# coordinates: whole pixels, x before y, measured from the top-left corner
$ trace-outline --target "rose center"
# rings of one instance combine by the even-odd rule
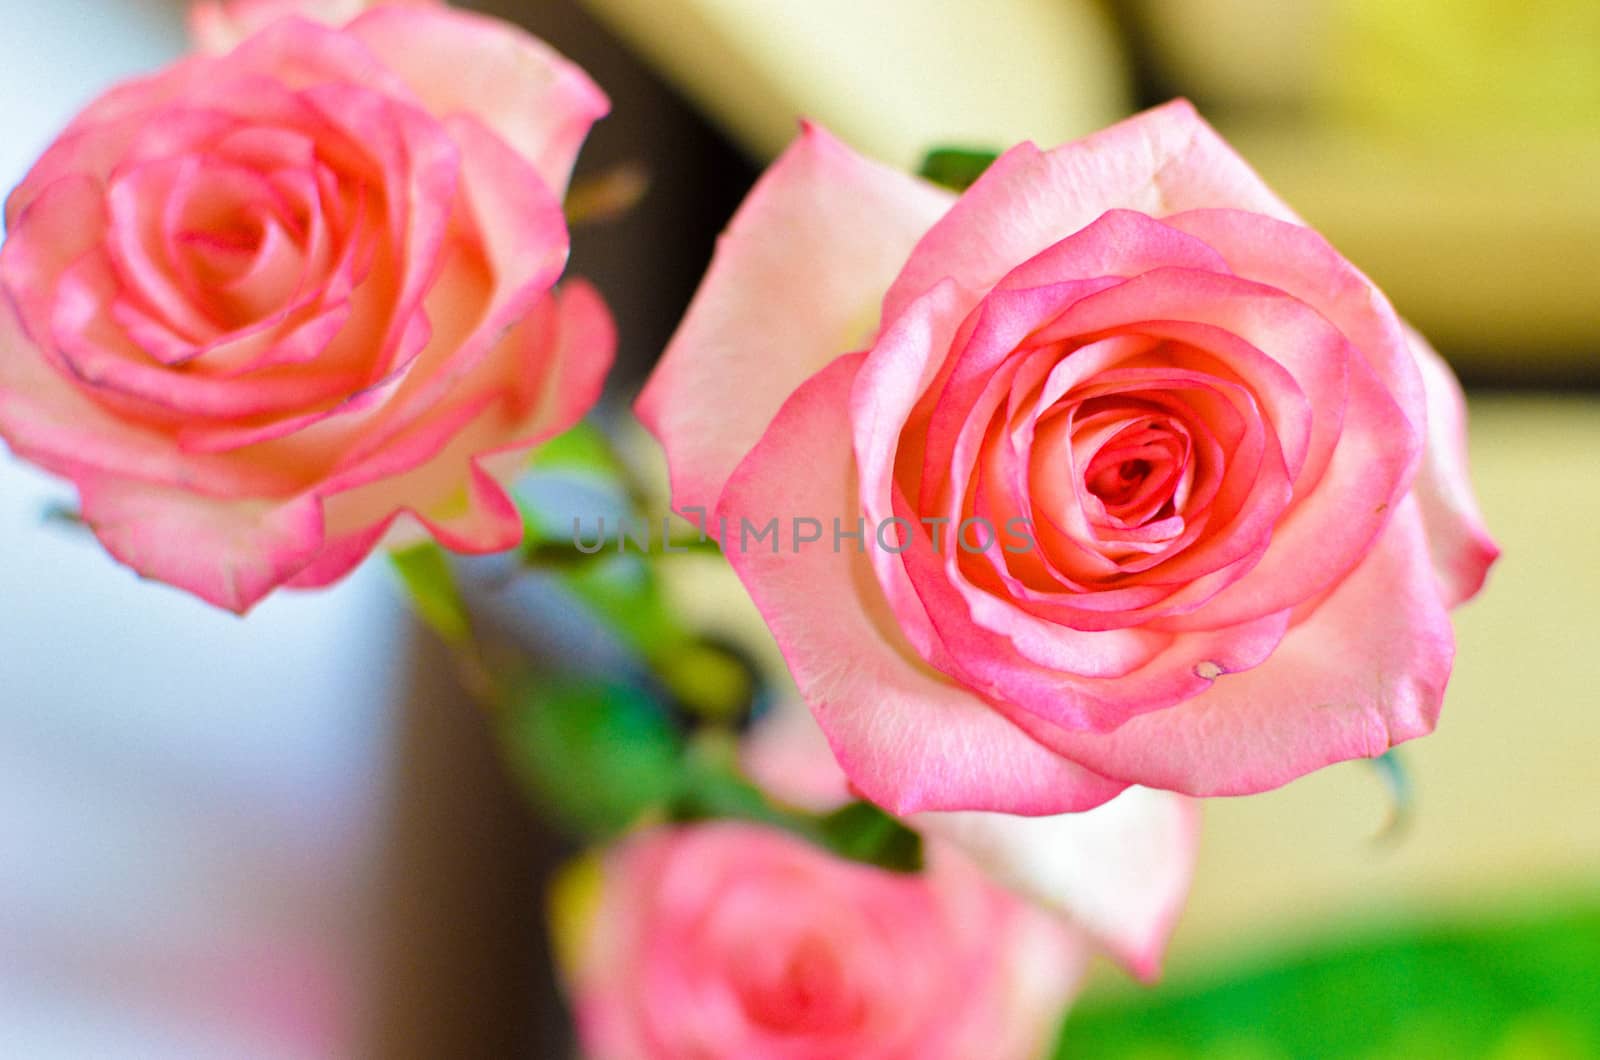
[[[852,1019],[854,1004],[837,957],[826,943],[820,940],[802,940],[746,980],[742,990],[744,1006],[751,1019],[764,1026],[787,1031],[815,1031],[847,1025]]]
[[[1112,466],[1105,467],[1089,479],[1089,490],[1109,506],[1124,503],[1133,496],[1151,473],[1152,465],[1149,460],[1136,458],[1122,461]]]
[[[192,266],[198,275],[213,283],[224,283],[233,280],[246,271],[261,247],[265,229],[260,219],[240,211],[218,221],[213,228],[190,228],[178,234],[177,245],[189,253]]]
[[[1181,486],[1189,460],[1187,437],[1182,430],[1161,419],[1141,419],[1116,430],[1092,453],[1083,472],[1083,485],[1087,492],[1097,499],[1106,516],[1121,527],[1137,527],[1172,516],[1180,503]]]

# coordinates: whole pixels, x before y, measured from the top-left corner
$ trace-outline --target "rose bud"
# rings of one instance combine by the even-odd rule
[[[605,857],[600,891],[579,931],[567,975],[585,1054],[595,1060],[745,1060],[758,1057],[855,1058],[866,1060],[1028,1060],[1043,1055],[1079,982],[1087,951],[1073,927],[989,884],[975,868],[957,857],[934,858],[925,873],[903,875],[837,858],[785,832],[749,824],[724,822],[655,830],[631,837]]]

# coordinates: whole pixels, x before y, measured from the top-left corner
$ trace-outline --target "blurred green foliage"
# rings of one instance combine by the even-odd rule
[[[585,419],[563,433],[544,442],[529,455],[528,470],[535,472],[561,473],[608,478],[621,478],[623,470],[605,433],[591,421]]]
[[[503,745],[514,772],[534,797],[567,830],[589,841],[613,839],[633,826],[663,819],[681,823],[714,819],[740,819],[788,831],[843,858],[899,872],[918,872],[922,866],[921,838],[902,823],[869,803],[855,802],[830,813],[814,814],[773,800],[740,772],[734,738],[728,733],[703,732],[691,739],[666,713],[663,706],[642,690],[602,678],[530,676],[503,711]]]
[[[561,825],[578,836],[608,840],[624,831],[652,809],[672,801],[681,782],[682,736],[648,695],[627,685],[595,679],[544,677],[530,678],[504,711],[502,744],[516,775]]]
[[[456,647],[471,637],[470,621],[444,550],[430,541],[390,553],[390,559],[409,594],[419,616],[448,644]]]
[[[1173,982],[1138,996],[1085,1001],[1067,1018],[1056,1056],[1073,1060],[1436,1060],[1590,1060],[1600,1056],[1600,899],[1507,921],[1404,928],[1391,933],[1337,943],[1218,982]]]

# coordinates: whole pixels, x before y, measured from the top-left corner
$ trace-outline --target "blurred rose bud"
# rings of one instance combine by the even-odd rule
[[[759,1057],[838,1057],[919,1060],[1028,1060],[1043,1055],[1079,982],[1086,950],[1073,928],[990,884],[963,859],[934,856],[926,873],[904,876],[836,858],[787,833],[744,823],[715,823],[647,831],[614,848],[604,860],[602,882],[565,969],[586,1054],[594,1060],[748,1060]]]

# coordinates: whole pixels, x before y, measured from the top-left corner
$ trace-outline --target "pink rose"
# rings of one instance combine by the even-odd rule
[[[383,3],[398,5],[440,4],[444,0],[197,0],[191,6],[189,14],[190,34],[199,50],[217,53],[230,51],[245,39],[282,17],[297,16],[339,27],[351,21],[368,9]]]
[[[277,586],[322,586],[344,575],[392,530],[400,538],[425,530],[456,551],[495,552],[521,540],[519,514],[500,484],[528,447],[570,425],[594,402],[613,354],[613,326],[597,294],[579,282],[554,292],[569,247],[561,200],[577,150],[607,100],[582,72],[509,24],[424,4],[375,8],[340,31],[295,18],[277,21],[226,56],[194,58],[110,91],[77,117],[9,198],[0,279],[20,321],[0,320],[0,432],[18,454],[76,482],[85,519],[113,555],[140,572],[242,613]]]
[[[593,1060],[745,1060],[783,1057],[874,1060],[1026,1060],[1043,1054],[1077,986],[1086,952],[1072,928],[991,885],[961,858],[934,858],[924,874],[902,875],[839,860],[783,832],[741,823],[716,823],[646,832],[616,848],[606,861],[602,891],[569,977],[583,1045]]]
[[[638,409],[669,454],[676,508],[713,512],[727,529],[729,557],[774,631],[802,691],[857,789],[895,812],[977,809],[1041,815],[1093,807],[1135,783],[1205,796],[1261,791],[1338,760],[1373,755],[1432,729],[1451,666],[1454,640],[1445,609],[1475,594],[1494,555],[1466,480],[1462,396],[1437,355],[1404,328],[1373,285],[1291,213],[1191,109],[1180,101],[1053,151],[1015,147],[959,198],[858,157],[819,129],[809,127],[746,200]],[[776,550],[737,531],[776,518],[785,537]]]

